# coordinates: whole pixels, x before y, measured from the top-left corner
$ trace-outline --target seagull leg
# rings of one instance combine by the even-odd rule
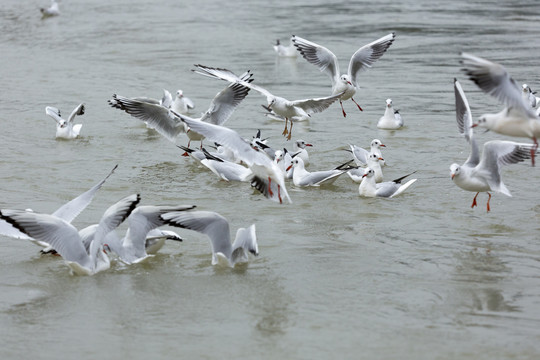
[[[487,193],[489,196],[487,203],[487,212],[491,211],[490,210],[490,207],[489,203],[491,198],[491,195],[488,191]]]
[[[291,140],[292,132],[293,125],[293,121],[291,119],[290,123],[290,127],[288,137],[287,135],[287,140]]]
[[[536,137],[533,137],[534,145],[534,146],[531,150],[531,155],[532,165],[534,168],[535,164],[535,155],[539,145],[538,144]]]
[[[345,117],[347,116],[345,111],[343,107],[342,101],[340,98],[340,102],[339,100],[342,110],[343,116]]]
[[[271,197],[273,197],[273,193],[271,189],[271,179],[272,178],[268,177],[268,192]]]
[[[278,198],[280,202],[280,204],[282,204],[282,200],[280,192],[280,186],[278,183]]]
[[[356,104],[360,111],[364,111],[363,110],[357,102],[351,97],[351,100]]]
[[[288,124],[288,118],[285,118],[285,127],[282,133],[283,137],[284,136],[288,134],[288,128],[287,130]]]
[[[473,200],[473,202],[471,206],[471,208],[475,208],[473,207],[477,206],[477,202],[476,200],[479,193],[480,192],[477,192]]]
[[[190,155],[188,153],[187,151],[183,153],[182,156],[186,157]],[[189,139],[187,147],[189,148],[190,146],[191,139],[190,141]]]

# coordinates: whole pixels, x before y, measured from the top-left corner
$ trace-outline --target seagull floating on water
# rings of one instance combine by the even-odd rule
[[[296,58],[297,56],[297,52],[292,41],[292,37],[288,46],[282,45],[279,39],[277,39],[276,44],[273,46],[274,50],[279,57],[283,57]]]
[[[403,179],[413,174],[414,172],[406,175],[397,179],[390,181],[378,183],[375,182],[375,174],[374,170],[368,167],[364,171],[364,179],[359,186],[359,195],[366,197],[384,197],[391,198],[396,196],[402,193],[418,179],[410,179],[407,183],[403,184],[401,183]]]
[[[51,0],[51,5],[47,8],[40,8],[43,18],[49,17],[56,16],[60,15],[59,7],[58,3],[54,0]]]
[[[292,161],[290,167],[294,167],[293,180],[294,185],[299,187],[329,185],[336,181],[338,177],[350,170],[349,164],[354,160],[351,160],[331,170],[310,172],[305,169],[303,160],[299,157],[295,157]]]
[[[355,103],[360,111],[362,111],[361,107],[354,99],[358,85],[357,78],[361,71],[371,67],[387,50],[393,42],[395,38],[395,34],[391,33],[358,49],[353,55],[350,60],[347,74],[341,74],[338,61],[336,55],[326,48],[322,46],[297,36],[293,35],[292,40],[298,50],[307,61],[318,67],[320,71],[325,73],[330,76],[332,83],[332,95],[339,95],[343,116],[346,117],[346,113],[343,107],[342,101],[350,99]]]
[[[395,130],[400,128],[403,126],[404,122],[398,110],[394,110],[391,99],[386,99],[386,107],[384,115],[380,118],[376,126],[381,129],[391,130]]]

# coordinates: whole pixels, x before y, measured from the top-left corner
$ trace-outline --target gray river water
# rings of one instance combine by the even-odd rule
[[[540,89],[540,5],[535,1],[300,1],[274,2],[250,0],[241,3],[217,1],[61,1],[59,17],[42,19],[38,9],[49,2],[4,0],[0,14],[1,141],[0,176],[0,208],[27,208],[50,213],[103,178],[116,163],[119,167],[90,205],[73,223],[80,228],[94,223],[113,201],[139,191],[145,204],[196,204],[200,210],[216,211],[230,220],[232,231],[256,223],[260,255],[245,267],[225,269],[212,266],[209,242],[202,234],[176,229],[185,239],[183,243],[170,243],[155,257],[139,265],[126,266],[114,261],[111,269],[91,277],[72,276],[61,258],[40,255],[34,244],[0,236],[0,359],[116,358],[131,359],[166,358],[199,359],[540,359],[540,173],[527,162],[503,168],[503,178],[513,197],[494,193],[489,214],[485,210],[486,194],[479,195],[479,207],[470,208],[474,194],[455,187],[449,176],[449,164],[467,160],[468,146],[458,133],[455,118],[453,78],[460,79],[475,116],[498,111],[501,105],[481,92],[460,70],[459,52],[466,51],[504,64],[516,81]],[[290,100],[331,94],[329,78],[303,59],[277,58],[271,47],[277,38],[287,43],[292,33],[326,46],[336,54],[343,70],[356,49],[393,31],[397,38],[386,54],[360,77],[360,89],[355,97],[365,110],[360,113],[351,101],[344,104],[348,116],[344,119],[338,104],[294,127],[294,136],[312,143],[309,171],[331,169],[351,157],[344,150],[349,142],[366,147],[374,137],[385,143],[385,179],[390,180],[415,170],[418,181],[401,196],[391,199],[359,198],[357,185],[344,176],[328,187],[301,189],[287,183],[293,204],[281,206],[264,198],[245,183],[225,183],[181,154],[177,147],[130,116],[107,105],[111,95],[160,97],[162,89],[185,91],[201,113],[225,83],[191,73],[194,63],[223,67],[239,73],[251,68],[256,83]],[[225,125],[250,138],[259,128],[273,147],[292,146],[281,135],[283,124],[265,119],[260,106],[266,99],[252,91]],[[67,114],[80,102],[87,104],[80,138],[72,141],[55,140],[54,122],[45,115],[44,107],[52,104]],[[375,127],[389,97],[405,119],[404,129],[383,132]],[[503,136],[478,132],[479,143]]]

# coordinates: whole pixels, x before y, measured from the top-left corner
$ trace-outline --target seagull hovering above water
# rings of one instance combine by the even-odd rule
[[[260,93],[267,98],[267,108],[285,119],[285,128],[282,134],[290,141],[292,134],[292,129],[294,121],[300,121],[309,118],[311,114],[321,112],[326,109],[342,95],[342,93],[337,94],[327,97],[308,99],[290,101],[284,98],[274,95],[267,90],[257,85],[247,82],[230,71],[226,69],[214,68],[197,64],[193,65],[198,69],[193,71],[199,74],[214,78],[218,78],[233,83],[241,84]],[[290,129],[287,129],[288,121],[291,121]]]
[[[522,91],[503,66],[485,59],[466,53],[461,53],[462,58],[461,62],[464,66],[464,70],[471,80],[476,83],[479,88],[486,93],[496,98],[506,106],[503,110],[495,114],[483,114],[473,126],[479,126],[496,132],[505,135],[516,137],[526,137],[532,139],[534,145],[530,151],[532,166],[535,164],[535,155],[538,148],[538,137],[540,137],[540,117],[532,107],[522,98]]]
[[[362,111],[361,107],[354,99],[358,85],[357,78],[360,72],[369,68],[384,54],[393,42],[395,38],[395,34],[391,33],[358,49],[353,55],[349,63],[347,74],[341,74],[338,62],[336,55],[326,48],[322,46],[297,36],[293,35],[292,40],[298,50],[307,61],[318,67],[320,71],[325,73],[330,76],[332,83],[332,95],[339,95],[343,116],[346,117],[346,113],[343,107],[342,101],[350,99],[355,103],[360,111]]]
[[[532,144],[521,144],[516,142],[495,140],[486,142],[483,148],[483,152],[481,156],[476,141],[473,131],[473,126],[472,115],[469,104],[459,81],[454,78],[454,86],[456,110],[456,118],[460,134],[464,136],[471,146],[470,155],[464,164],[460,165],[455,163],[450,166],[450,174],[454,183],[461,188],[468,191],[476,192],[471,207],[477,206],[477,197],[480,192],[487,192],[489,197],[487,203],[487,211],[490,212],[490,203],[491,195],[488,191],[497,191],[511,197],[510,192],[502,181],[500,170],[500,166],[517,163],[522,161],[531,157]]]
[[[175,142],[180,133],[186,133],[189,139],[188,147],[191,140],[198,140],[202,141],[204,137],[185,126],[185,123],[181,121],[177,115],[188,116],[174,110],[172,105],[170,109],[163,106],[121,96],[115,94],[108,102],[113,107],[122,110],[136,118],[146,122],[148,127],[153,128],[170,141]],[[250,89],[242,84],[231,84],[216,95],[212,101],[207,111],[199,118],[193,120],[221,125],[227,121],[236,108],[247,95]],[[241,76],[241,80],[247,84],[251,81],[252,74],[248,72]]]
[[[73,121],[77,115],[83,115],[85,111],[85,107],[83,103],[81,103],[74,109],[70,115],[67,120],[63,119],[60,114],[60,109],[50,106],[46,106],[46,114],[52,118],[56,121],[56,138],[69,139],[73,139],[79,136],[82,124],[74,124]]]

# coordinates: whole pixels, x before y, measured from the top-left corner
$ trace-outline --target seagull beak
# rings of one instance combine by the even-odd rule
[[[363,174],[362,177],[363,178],[367,176],[367,174]]]
[[[291,165],[287,167],[286,171],[289,171],[292,167],[293,166],[291,163]]]
[[[381,147],[386,147],[386,145],[382,144],[378,145]]]
[[[352,86],[353,85],[351,81],[347,81],[348,84]]]
[[[474,128],[478,126],[478,124],[476,123],[472,125],[471,124],[471,128]]]
[[[451,179],[453,180],[455,176],[455,174],[451,174]]]
[[[378,160],[383,161],[385,160],[381,157],[379,157]]]
[[[313,145],[308,143],[309,144],[305,144],[305,146],[308,146],[313,147]]]

